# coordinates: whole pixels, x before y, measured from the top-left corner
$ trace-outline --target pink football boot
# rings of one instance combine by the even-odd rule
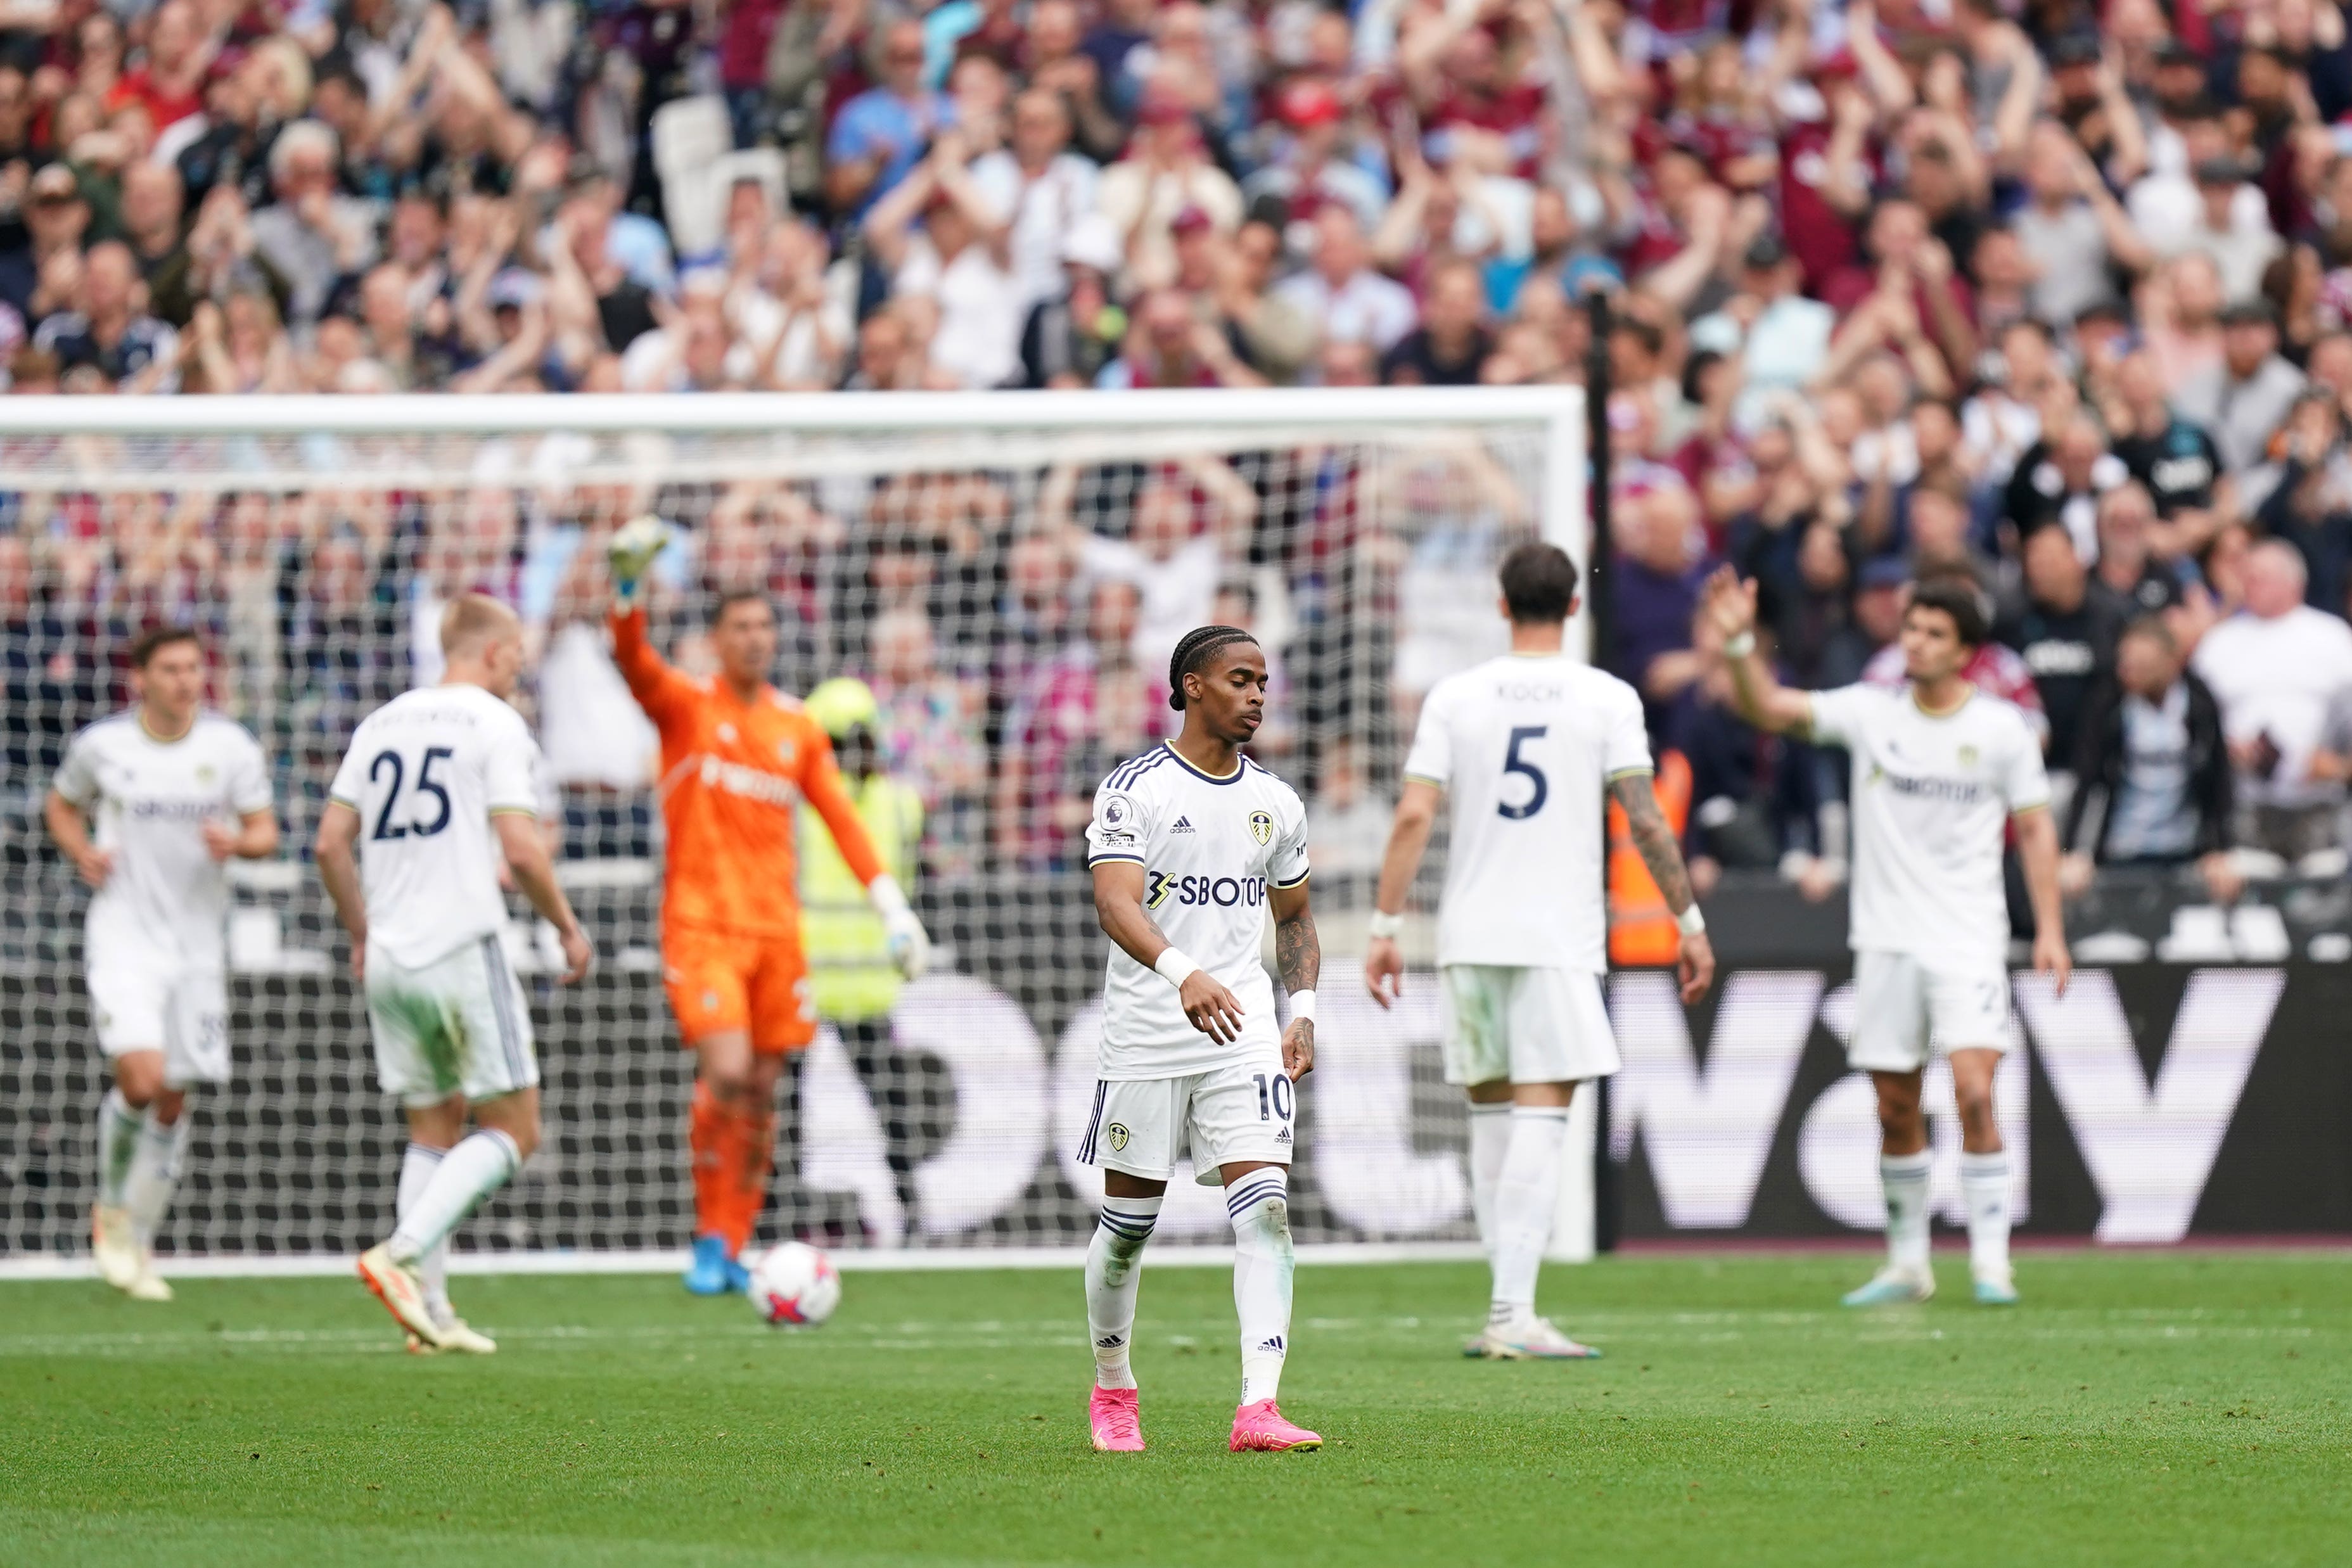
[[[1141,1452],[1146,1447],[1140,1431],[1139,1394],[1137,1389],[1107,1389],[1097,1386],[1093,1389],[1089,1410],[1093,1446],[1099,1452]]]
[[[1274,1400],[1270,1398],[1237,1408],[1229,1445],[1232,1452],[1257,1451],[1271,1452],[1318,1449],[1323,1442],[1319,1435],[1294,1425],[1281,1415]]]

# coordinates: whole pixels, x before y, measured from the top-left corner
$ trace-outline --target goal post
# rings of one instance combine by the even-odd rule
[[[637,1260],[685,1245],[692,1224],[683,1128],[691,1075],[663,999],[658,949],[661,843],[650,732],[613,670],[601,631],[603,537],[646,510],[678,528],[649,591],[656,643],[686,668],[708,667],[703,613],[718,593],[757,589],[780,609],[779,684],[794,692],[845,673],[874,686],[886,764],[925,805],[915,899],[943,949],[938,971],[898,995],[887,1024],[828,1023],[804,1061],[762,1236],[804,1234],[846,1249],[1030,1255],[1084,1245],[1100,1179],[1074,1158],[1089,1094],[1103,959],[1076,832],[1100,775],[1168,730],[1165,662],[1178,632],[1212,617],[1247,623],[1267,646],[1276,679],[1260,758],[1308,801],[1328,1048],[1301,1101],[1293,1227],[1317,1248],[1462,1249],[1472,1239],[1461,1097],[1440,1082],[1431,931],[1442,841],[1416,887],[1404,1005],[1383,1014],[1357,978],[1381,845],[1418,700],[1438,678],[1501,649],[1493,570],[1513,543],[1549,538],[1589,569],[1584,402],[1577,388],[1035,393],[500,397],[0,399],[0,672],[8,680],[0,792],[0,1271],[48,1269],[84,1248],[101,1076],[79,972],[83,893],[41,836],[39,798],[70,734],[125,700],[121,650],[142,625],[192,622],[212,653],[215,705],[256,732],[270,759],[286,841],[283,860],[236,868],[228,939],[235,1082],[193,1096],[194,1143],[160,1255],[215,1270],[345,1256],[388,1229],[399,1115],[375,1091],[364,1022],[309,853],[328,780],[359,717],[437,670],[437,607],[461,591],[492,591],[523,614],[532,665],[518,699],[543,737],[562,875],[604,959],[584,987],[555,986],[546,935],[517,913],[506,937],[539,1026],[548,1137],[530,1166],[459,1233],[480,1264]],[[1179,1176],[1160,1230],[1176,1245],[1229,1240],[1215,1195]],[[1555,1255],[1591,1251],[1590,1110],[1564,1186]]]

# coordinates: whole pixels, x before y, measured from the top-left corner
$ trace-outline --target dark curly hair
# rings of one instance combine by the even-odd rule
[[[1256,643],[1255,636],[1244,629],[1228,625],[1213,625],[1195,628],[1181,639],[1171,659],[1169,679],[1171,689],[1169,703],[1171,708],[1181,712],[1185,706],[1183,688],[1184,676],[1201,670],[1216,652],[1234,643]]]

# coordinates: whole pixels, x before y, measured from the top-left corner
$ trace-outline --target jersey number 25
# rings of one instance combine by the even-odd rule
[[[399,753],[392,750],[381,751],[369,766],[369,780],[373,785],[388,768],[391,780],[371,837],[373,841],[398,840],[413,832],[419,837],[431,837],[446,829],[452,818],[452,802],[445,786],[434,778],[435,765],[453,756],[452,747],[435,747],[425,749],[410,798],[428,794],[437,800],[437,813],[430,820],[395,825],[391,819],[402,791],[406,768]]]

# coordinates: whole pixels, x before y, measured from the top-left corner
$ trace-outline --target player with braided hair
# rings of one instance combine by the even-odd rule
[[[1099,921],[1111,938],[1096,1094],[1078,1157],[1105,1170],[1105,1200],[1086,1267],[1087,1312],[1097,1366],[1089,1416],[1097,1448],[1141,1451],[1139,1397],[1130,1355],[1140,1255],[1154,1228],[1179,1148],[1188,1144],[1202,1184],[1223,1186],[1236,1240],[1234,1294],[1240,1326],[1242,1391],[1228,1444],[1233,1452],[1319,1448],[1321,1437],[1284,1419],[1275,1402],[1288,1343],[1294,1258],[1286,1200],[1297,1083],[1313,1067],[1319,947],[1309,907],[1304,807],[1293,789],[1242,753],[1265,719],[1268,668],[1255,637],[1234,626],[1203,626],[1185,634],[1170,662],[1171,706],[1184,715],[1181,733],[1114,769],[1097,790],[1087,839]],[[1268,910],[1291,1020],[1277,1033],[1274,990],[1258,956]]]

